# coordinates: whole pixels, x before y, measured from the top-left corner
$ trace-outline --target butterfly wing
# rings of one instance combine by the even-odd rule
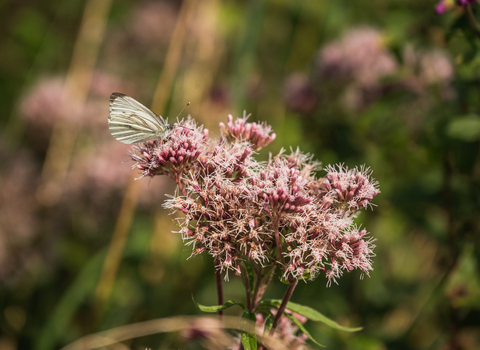
[[[164,138],[167,127],[162,118],[146,107],[134,99],[124,94],[113,92],[110,97],[110,114],[108,118],[109,129],[113,137],[124,143],[129,144]]]

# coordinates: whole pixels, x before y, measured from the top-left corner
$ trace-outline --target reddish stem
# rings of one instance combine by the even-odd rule
[[[296,286],[298,282],[298,279],[293,279],[295,280],[291,281],[280,306],[275,317],[271,330],[270,329],[269,334],[272,337],[278,324],[286,308],[286,306],[291,297]]]
[[[244,263],[242,262],[240,265],[242,269],[242,273],[244,277],[245,284],[246,290],[246,295],[247,309],[251,312],[253,313],[252,303],[252,299],[251,288],[250,282],[248,274],[248,271]]]
[[[183,186],[181,179],[182,172],[181,171],[177,171],[175,174],[175,181],[177,184],[180,190],[184,196],[187,196],[187,194]]]

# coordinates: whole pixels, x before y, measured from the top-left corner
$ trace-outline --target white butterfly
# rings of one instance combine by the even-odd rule
[[[174,125],[166,123],[161,116],[158,115],[134,99],[121,93],[113,92],[110,97],[110,114],[108,118],[108,122],[110,133],[119,141],[128,144],[143,142],[150,140],[161,140],[167,137],[175,127]]]

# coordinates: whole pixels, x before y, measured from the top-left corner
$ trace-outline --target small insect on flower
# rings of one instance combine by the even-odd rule
[[[115,92],[110,95],[110,114],[108,118],[109,129],[111,134],[119,141],[128,144],[143,142],[151,140],[164,140],[176,126],[172,124],[167,124],[164,119],[134,99],[121,93]]]

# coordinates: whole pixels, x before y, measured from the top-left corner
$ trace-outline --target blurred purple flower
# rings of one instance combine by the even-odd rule
[[[76,124],[81,120],[80,115],[82,108],[82,104],[75,96],[67,94],[64,88],[64,79],[55,77],[53,78],[45,78],[36,83],[28,93],[23,98],[20,104],[20,113],[27,125],[27,131],[31,139],[36,143],[47,144],[52,129],[57,121],[61,120],[67,123]]]
[[[381,78],[395,73],[398,68],[398,64],[393,54],[388,51],[384,44],[384,41],[381,33],[374,29],[366,27],[351,30],[338,40],[326,45],[320,50],[317,60],[317,70],[320,77],[327,80],[343,80],[348,82],[353,81],[361,85],[371,86],[377,84]]]
[[[139,5],[134,11],[129,25],[129,29],[134,40],[134,42],[139,43],[149,48],[160,45],[161,47],[169,42],[177,19],[177,10],[173,4],[174,3],[165,2],[147,1],[139,4]]]
[[[449,84],[453,80],[455,72],[454,67],[451,60],[444,51],[437,50],[433,50],[421,54],[419,63],[420,73],[420,77],[425,83],[430,84]]]
[[[436,13],[438,14],[442,14],[447,11],[451,9],[456,5],[461,6],[466,6],[475,2],[477,0],[442,0],[437,3],[437,4],[435,8]]]
[[[2,185],[0,195],[0,283],[16,272],[22,270],[38,258],[40,248],[38,244],[39,234],[38,228],[41,217],[38,215],[35,194],[38,183],[38,170],[33,155],[23,150],[16,150],[13,158],[4,161],[0,174],[0,181]]]
[[[318,53],[315,67],[318,80],[318,86],[328,99],[331,94],[329,90],[337,88],[343,91],[341,104],[349,111],[358,111],[363,109],[381,96],[385,85],[384,79],[393,76],[398,72],[399,64],[393,53],[389,51],[385,44],[385,40],[381,32],[375,29],[367,27],[358,27],[347,32],[337,40],[325,45]]]
[[[133,91],[133,85],[115,76],[98,70],[93,75],[87,101],[81,101],[73,94],[64,89],[64,79],[60,77],[52,77],[44,78],[35,83],[22,99],[20,103],[20,114],[25,121],[29,138],[42,148],[47,147],[50,135],[55,124],[60,121],[78,129],[85,128],[99,137],[106,134],[107,126],[103,119],[97,117],[108,110],[108,98],[112,91]]]
[[[295,73],[288,76],[284,84],[284,97],[286,105],[289,109],[305,114],[311,113],[317,105],[317,96],[315,91],[307,76],[303,74],[299,73]]]

